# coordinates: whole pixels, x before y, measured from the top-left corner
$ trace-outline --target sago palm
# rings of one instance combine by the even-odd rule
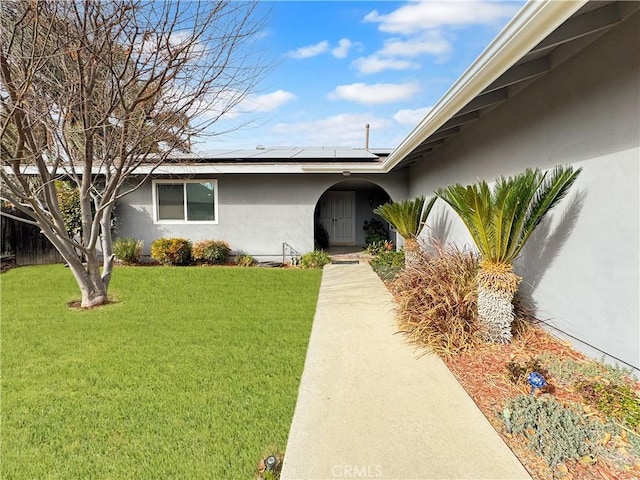
[[[558,166],[551,173],[530,169],[513,177],[500,177],[491,190],[485,181],[465,186],[459,184],[436,190],[436,194],[453,208],[467,227],[481,255],[481,262],[478,277],[478,317],[484,324],[487,340],[505,343],[511,340],[511,323],[514,317],[512,301],[521,279],[513,272],[513,263],[532,234],[544,217],[566,194],[582,169]]]
[[[376,208],[373,212],[381,217],[389,223],[405,240],[405,265],[413,265],[417,260],[420,250],[417,239],[426,224],[427,218],[437,198],[433,197],[427,201],[424,196],[420,196],[413,199],[390,203],[386,203]]]

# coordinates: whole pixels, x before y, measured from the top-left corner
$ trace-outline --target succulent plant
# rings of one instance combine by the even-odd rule
[[[511,426],[513,434],[522,434],[527,438],[530,447],[553,467],[566,460],[576,460],[582,457],[594,455],[600,438],[604,435],[604,428],[602,424],[587,420],[579,414],[564,406],[552,397],[547,395],[539,397],[520,395],[506,403],[510,413]]]

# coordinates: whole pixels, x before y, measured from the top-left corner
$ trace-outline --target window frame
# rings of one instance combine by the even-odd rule
[[[210,225],[219,223],[218,214],[218,179],[206,178],[202,179],[152,179],[152,198],[153,224],[206,224]],[[193,183],[213,183],[213,189],[214,215],[214,220],[187,220],[187,184]],[[166,184],[182,185],[183,189],[183,219],[169,219],[163,220],[159,219],[158,190],[157,185]]]

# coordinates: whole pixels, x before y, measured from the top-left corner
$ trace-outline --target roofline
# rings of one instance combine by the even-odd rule
[[[394,148],[372,148],[329,146],[289,147],[260,147],[255,149],[213,149],[200,152],[172,154],[168,157],[172,160],[183,161],[208,161],[213,162],[236,161],[250,161],[261,162],[265,161],[278,162],[293,162],[298,163],[316,160],[324,161],[326,160],[347,162],[352,161],[377,161],[382,156],[388,156]],[[153,160],[153,156],[148,157]]]
[[[378,162],[334,161],[330,163],[316,162],[312,163],[270,164],[240,163],[236,164],[178,165],[164,164],[158,167],[137,167],[135,174],[148,174],[151,169],[157,174],[198,174],[233,173],[292,173],[363,174],[368,173],[377,174],[389,172],[416,149],[424,140],[435,132],[477,96],[588,2],[590,0],[574,0],[568,1],[546,0],[542,2],[535,0],[529,0],[441,98],[423,119],[387,157]]]
[[[214,163],[202,164],[195,163],[179,164],[163,163],[159,165],[151,164],[143,164],[135,168],[131,175],[200,175],[223,174],[294,174],[311,173],[306,170],[306,166],[315,166],[322,169],[322,164],[318,163],[312,165],[296,163],[268,163],[260,164],[243,162],[235,164]],[[334,169],[324,172],[317,171],[316,173],[339,173],[347,175],[357,168],[360,173],[381,173],[380,169],[375,170],[368,164],[364,162],[364,168],[360,168],[362,164],[348,163],[346,167]],[[39,169],[33,165],[26,165],[21,167],[21,173],[25,175],[39,175]],[[105,173],[104,167],[95,165],[92,169],[92,174],[100,175]],[[70,174],[72,168],[58,167],[57,174],[64,175]],[[13,174],[10,166],[1,166],[8,175]],[[50,174],[53,169],[49,168]]]
[[[348,170],[354,173],[387,173],[418,147],[424,139],[433,133],[456,114],[487,87],[523,57],[539,43],[588,2],[588,0],[565,1],[549,0],[543,2],[529,0],[523,7],[434,106],[431,110],[390,155],[375,167],[369,166],[362,168],[348,165],[316,166],[305,167],[304,171],[334,173],[341,170]]]
[[[261,164],[240,162],[236,164],[226,164],[222,163],[214,164],[198,164],[194,163],[177,165],[174,164],[164,163],[158,166],[150,165],[142,165],[136,168],[132,175],[145,175],[149,174],[158,175],[191,175],[214,174],[294,174],[311,173],[305,169],[308,166],[316,166],[322,169],[322,164],[318,163],[313,165],[296,163],[267,163]],[[331,171],[316,173],[341,173],[354,171],[355,168],[360,168],[359,164],[349,162],[348,166],[342,169],[331,169]],[[372,170],[368,163],[364,163],[365,168],[361,170],[363,174],[365,170]],[[380,169],[376,171],[380,174]]]

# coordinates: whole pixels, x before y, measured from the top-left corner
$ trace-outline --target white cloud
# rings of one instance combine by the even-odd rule
[[[396,35],[386,40],[383,47],[372,55],[363,59],[359,59],[354,65],[362,73],[374,73],[388,69],[403,69],[409,65],[404,59],[428,55],[436,56],[441,61],[447,59],[454,49],[448,36],[450,27],[458,28],[475,25],[490,25],[497,24],[514,15],[520,6],[507,2],[500,3],[490,0],[469,0],[463,1],[423,0],[410,2],[386,14],[380,14],[376,9],[365,16],[364,21],[379,24],[378,30]]]
[[[362,57],[353,61],[353,65],[360,73],[367,74],[377,73],[384,70],[405,70],[419,68],[419,64],[405,60],[394,59],[390,58],[382,58],[376,54],[366,57]]]
[[[349,49],[354,45],[348,38],[343,38],[338,42],[338,46],[332,50],[332,55],[337,58],[346,58],[348,54]]]
[[[243,103],[243,107],[249,110],[264,112],[272,112],[288,102],[297,98],[296,95],[290,92],[281,89],[270,93],[259,95],[250,95]]]
[[[388,14],[381,14],[374,10],[365,16],[364,21],[368,22],[379,23],[379,29],[384,32],[402,34],[411,34],[429,29],[447,26],[463,26],[483,24],[491,25],[506,18],[511,18],[521,6],[510,3],[501,3],[483,0],[467,1],[450,1],[426,0],[428,1],[412,2],[397,9]]]
[[[290,53],[290,57],[297,59],[302,59],[317,56],[328,51],[329,49],[329,44],[327,41],[323,41],[316,44],[302,47]]]
[[[297,98],[294,93],[280,89],[266,94],[251,94],[247,95],[238,102],[238,98],[242,96],[242,92],[231,90],[222,92],[218,95],[221,105],[230,105],[235,104],[233,108],[228,111],[224,114],[224,118],[228,120],[235,119],[242,115],[269,112],[273,112],[283,105]],[[212,117],[219,114],[220,108],[215,108],[216,103],[210,108]]]
[[[361,57],[353,61],[352,64],[361,74],[371,74],[380,72],[386,70],[398,70],[402,71],[420,68],[420,64],[414,61],[411,61],[396,57],[413,57],[425,53],[439,53],[440,49],[433,46],[424,44],[417,41],[402,42],[398,40],[391,42],[387,42],[384,48],[373,54],[366,57]]]
[[[351,114],[347,113],[310,121],[291,123],[278,123],[271,130],[271,134],[284,138],[285,144],[292,145],[292,140],[286,142],[287,138],[292,139],[296,145],[349,146],[364,146],[365,138],[365,124],[370,124],[370,134],[371,144],[386,146],[379,143],[382,136],[387,130],[393,126],[392,122],[388,119],[378,117],[368,114]]]
[[[416,125],[431,111],[432,107],[430,106],[417,109],[402,109],[394,114],[393,119],[397,122],[401,124]]]
[[[390,57],[398,56],[405,57],[414,57],[426,54],[441,56],[450,53],[452,49],[451,44],[443,37],[439,31],[429,31],[406,40],[395,38],[385,41],[384,46],[377,54]]]
[[[410,82],[399,84],[373,84],[357,83],[346,85],[341,85],[328,95],[328,98],[332,100],[347,100],[370,105],[390,103],[408,100],[421,89],[417,83]]]

